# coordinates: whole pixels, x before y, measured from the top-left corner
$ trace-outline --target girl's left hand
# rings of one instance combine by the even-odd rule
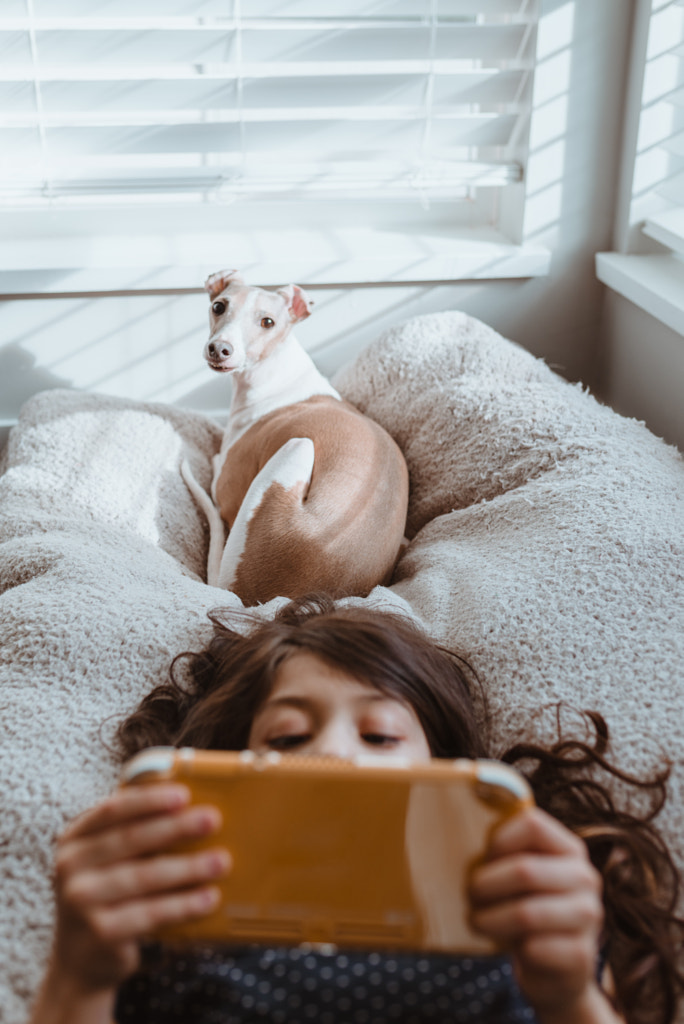
[[[599,872],[592,866],[584,842],[542,810],[534,808],[515,815],[494,833],[485,861],[474,870],[470,886],[473,926],[511,952],[519,985],[541,1019],[545,1021],[592,1020],[594,1014],[585,1012],[588,1005],[595,1004],[598,994],[596,980],[599,939],[603,923],[602,882]]]

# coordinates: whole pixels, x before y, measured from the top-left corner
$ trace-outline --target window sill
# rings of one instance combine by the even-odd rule
[[[206,275],[224,266],[238,267],[248,280],[267,285],[295,282],[310,288],[451,283],[459,281],[495,279],[524,279],[549,274],[550,250],[538,245],[517,246],[493,229],[450,230],[380,229],[353,227],[346,230],[316,229],[226,232],[189,235],[112,236],[31,238],[0,243],[0,299],[66,298],[200,292]]]
[[[684,262],[675,256],[667,254],[627,255],[612,253],[598,253],[596,257],[596,270],[599,280],[616,292],[624,297],[679,334],[684,336]]]

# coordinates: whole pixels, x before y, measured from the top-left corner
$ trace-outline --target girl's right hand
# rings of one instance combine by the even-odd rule
[[[124,787],[76,819],[59,839],[56,858],[55,883],[57,902],[57,925],[50,972],[62,980],[69,978],[80,991],[92,993],[114,989],[140,966],[139,941],[161,926],[177,923],[208,914],[218,903],[219,891],[210,883],[229,871],[230,857],[225,849],[218,848],[198,853],[166,853],[179,840],[202,837],[217,831],[221,818],[217,809],[209,806],[190,806],[190,790],[174,783]]]

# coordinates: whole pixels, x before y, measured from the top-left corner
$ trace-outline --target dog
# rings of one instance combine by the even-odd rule
[[[325,591],[335,596],[366,596],[375,585],[389,582],[402,545],[408,505],[408,471],[401,451],[389,434],[339,395],[295,338],[291,328],[310,315],[312,302],[298,285],[267,289],[246,285],[236,270],[213,273],[204,284],[210,296],[210,335],[203,354],[212,371],[233,375],[233,398],[220,451],[214,458],[211,497],[198,485],[186,461],[181,469],[187,485],[209,520],[210,530],[207,583],[233,591],[249,607],[278,596],[294,598],[313,591]]]

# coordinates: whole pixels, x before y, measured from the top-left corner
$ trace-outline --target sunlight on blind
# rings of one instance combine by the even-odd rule
[[[154,202],[284,198],[386,199],[467,197],[475,187],[503,186],[519,181],[527,126],[537,13],[536,0],[329,0],[323,6],[316,0],[3,0],[0,22],[0,199],[4,203],[77,205],[104,200]]]
[[[601,281],[677,334],[684,334],[684,0],[637,0],[633,63],[639,74],[630,102],[626,126],[627,152],[625,193],[628,203],[616,236],[616,252],[597,253],[597,275]],[[651,340],[646,333],[643,345],[650,345]],[[665,250],[654,246],[650,239],[657,241]]]
[[[645,233],[684,256],[684,4],[679,0],[654,0],[649,29],[634,175],[631,223],[643,221]]]

